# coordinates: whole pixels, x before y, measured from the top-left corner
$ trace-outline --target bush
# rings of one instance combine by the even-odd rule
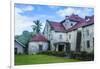
[[[94,60],[94,53],[90,53],[82,52],[81,55],[81,60],[87,61],[91,61]]]
[[[94,53],[81,52],[70,52],[70,57],[72,58],[81,60],[86,61],[93,61],[94,59]]]

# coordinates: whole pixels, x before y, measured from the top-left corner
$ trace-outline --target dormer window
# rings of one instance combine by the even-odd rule
[[[71,25],[72,26],[73,26],[72,22]]]

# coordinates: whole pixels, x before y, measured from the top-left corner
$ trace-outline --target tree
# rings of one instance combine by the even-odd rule
[[[33,27],[32,28],[34,32],[35,30],[36,34],[41,32],[40,31],[42,25],[39,20],[35,20],[37,21],[32,21],[36,24],[31,26]]]

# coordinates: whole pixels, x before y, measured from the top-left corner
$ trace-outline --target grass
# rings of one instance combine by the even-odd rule
[[[58,57],[45,55],[15,55],[15,65],[22,65],[35,64],[44,64],[53,63],[57,63],[70,62],[76,62],[81,60],[71,59],[62,57]]]

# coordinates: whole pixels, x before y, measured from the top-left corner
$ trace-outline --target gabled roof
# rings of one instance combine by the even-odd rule
[[[60,22],[48,21],[48,23],[49,23],[51,28],[54,30],[58,32],[66,32],[65,28],[64,27]]]
[[[67,32],[69,32],[81,27],[85,24],[83,23],[76,23],[76,24],[67,30]]]
[[[85,22],[85,19],[84,19],[77,15],[73,14],[69,16],[67,16],[69,20],[77,22]]]
[[[94,15],[92,16],[90,16],[88,21],[86,21],[86,24],[85,22],[84,26],[88,26],[89,25],[94,24]]]
[[[25,45],[20,42],[16,39],[15,38],[15,42],[19,44],[20,46],[25,47]]]
[[[34,35],[31,40],[31,41],[38,42],[47,42],[48,41],[43,35],[39,33],[39,34]]]
[[[87,21],[83,22],[85,21],[81,22],[83,21],[77,23],[66,31],[69,32],[81,27],[87,26],[93,24],[94,24],[94,16],[91,16],[89,20],[90,21]]]

